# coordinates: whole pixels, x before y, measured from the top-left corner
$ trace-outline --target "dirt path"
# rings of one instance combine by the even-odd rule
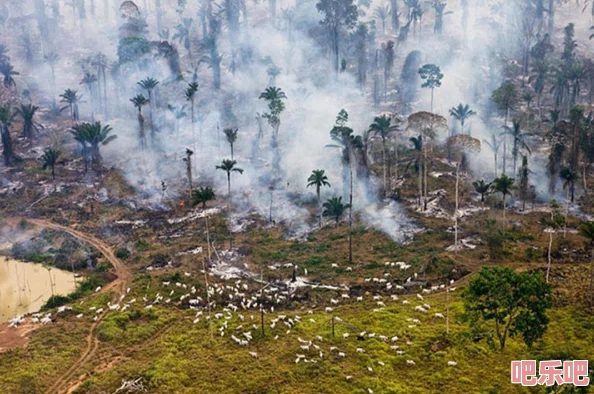
[[[117,302],[120,296],[126,293],[126,285],[128,281],[132,279],[131,271],[116,257],[113,251],[109,246],[99,239],[95,237],[66,226],[60,225],[47,220],[26,218],[25,220],[38,227],[52,229],[65,232],[82,241],[91,245],[101,252],[114,268],[117,278],[101,290],[101,294],[114,290],[115,292],[112,302]],[[99,341],[96,335],[96,328],[108,312],[106,312],[99,317],[91,326],[89,332],[86,337],[87,346],[81,355],[65,373],[56,380],[46,393],[58,393],[64,390],[63,387],[73,377],[77,370],[88,362],[95,354],[99,346]],[[12,223],[18,223],[22,218],[11,218]]]

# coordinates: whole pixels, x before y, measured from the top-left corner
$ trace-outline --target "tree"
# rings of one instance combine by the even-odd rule
[[[339,221],[344,214],[346,210],[350,208],[350,204],[342,204],[342,197],[333,197],[327,200],[323,205],[324,209],[322,215],[326,217],[332,217],[335,221],[337,227]]]
[[[466,120],[476,115],[476,112],[470,109],[470,107],[468,104],[464,105],[461,102],[457,107],[453,107],[449,110],[449,114],[453,117],[460,122],[461,128],[461,134],[464,134],[464,128]]]
[[[156,103],[154,99],[154,90],[160,82],[153,78],[147,78],[142,80],[137,83],[140,87],[146,90],[148,94],[149,112],[149,116],[151,127],[151,142],[154,148],[155,142],[155,134],[153,118],[153,109]]]
[[[178,40],[178,42],[182,44],[188,52],[188,56],[192,57],[190,33],[193,21],[192,18],[183,18],[183,24],[179,24],[175,26],[176,33],[172,37],[173,40]]]
[[[571,193],[571,201],[573,204],[575,197],[575,183],[578,178],[577,172],[573,171],[568,167],[564,167],[560,173],[560,178],[564,180],[563,189],[567,191],[567,193]]]
[[[91,118],[94,119],[95,101],[96,92],[95,85],[97,84],[98,80],[97,76],[88,72],[86,72],[83,78],[80,83],[80,85],[84,85],[88,91],[91,102]]]
[[[421,79],[425,81],[420,87],[431,89],[431,112],[433,112],[434,89],[440,87],[442,79],[444,76],[441,72],[440,67],[434,64],[424,64],[418,71]]]
[[[76,90],[66,89],[63,94],[60,95],[60,102],[67,105],[60,109],[61,112],[65,110],[69,108],[70,116],[73,122],[79,121],[79,109],[77,104],[81,102],[82,96],[78,95]]]
[[[594,303],[593,291],[594,289],[594,222],[583,222],[580,226],[578,230],[580,235],[587,239],[587,244],[590,248],[591,252],[590,266],[589,293],[589,304],[591,308]]]
[[[187,116],[187,114],[185,111],[186,105],[179,107],[168,104],[167,109],[171,112],[175,119],[175,131],[176,135],[179,135],[180,124],[180,120]]]
[[[472,184],[475,190],[481,197],[481,201],[484,205],[485,198],[489,193],[491,189],[492,183],[487,183],[483,180],[477,180],[479,181],[474,181]]]
[[[522,163],[519,170],[518,174],[519,180],[519,196],[523,204],[522,209],[524,212],[526,207],[526,202],[531,196],[531,191],[529,183],[529,176],[531,172],[528,166],[528,159],[526,155],[522,155]]]
[[[308,182],[307,187],[314,186],[316,187],[317,202],[318,210],[320,209],[321,199],[321,187],[326,186],[331,187],[331,185],[328,181],[328,177],[325,174],[325,170],[317,169],[318,170],[313,170],[311,174],[307,180]],[[319,225],[321,228],[322,222],[322,214],[320,211],[319,220]]]
[[[384,99],[387,100],[388,85],[394,63],[395,57],[394,43],[391,39],[384,44],[386,45],[382,44],[383,59],[384,71]]]
[[[216,199],[216,194],[214,189],[208,186],[204,187],[201,187],[198,189],[192,191],[192,206],[197,206],[195,205],[202,204],[202,209],[206,209],[206,202],[212,201]]]
[[[390,11],[392,30],[393,28],[394,34],[398,32],[400,28],[400,24],[399,17],[400,16],[398,8],[398,0],[390,0]]]
[[[390,10],[389,6],[385,5],[383,6],[377,6],[374,11],[374,17],[380,21],[381,23],[382,30],[382,34],[385,34],[386,26],[386,21],[389,16],[390,12]]]
[[[71,131],[74,137],[74,139],[82,145],[83,158],[85,159],[85,168],[88,162],[95,164],[96,168],[99,169],[102,163],[102,157],[100,153],[100,146],[106,146],[118,137],[115,135],[110,135],[112,128],[108,125],[102,125],[101,122],[87,123],[85,123],[74,125]]]
[[[61,151],[50,147],[44,149],[44,153],[41,157],[42,164],[42,168],[45,170],[49,168],[51,171],[52,178],[55,182],[56,175],[55,172],[55,167],[61,155]]]
[[[342,29],[350,30],[355,26],[358,18],[357,6],[353,4],[353,0],[320,0],[316,5],[317,10],[324,15],[324,19],[319,23],[328,30],[332,41],[332,49],[334,56],[334,69],[337,74],[339,71],[339,63],[340,45],[339,41]]]
[[[231,196],[231,173],[233,172],[237,172],[241,175],[243,173],[243,169],[235,167],[237,163],[235,160],[232,160],[226,159],[224,160],[223,160],[221,165],[217,165],[216,168],[225,171],[227,175],[228,185],[228,193],[229,199]]]
[[[15,157],[14,154],[12,140],[10,132],[10,128],[12,121],[16,115],[16,113],[12,111],[11,107],[8,105],[0,106],[0,134],[3,147],[3,154],[4,162],[5,166],[11,166]]]
[[[519,94],[514,84],[509,80],[502,83],[503,84],[492,93],[491,100],[496,106],[498,110],[504,112],[504,127],[507,127],[507,123],[510,111],[516,108],[519,102]],[[505,136],[503,139],[503,173],[506,173],[506,164],[507,142]]]
[[[549,233],[549,239],[547,259],[548,261],[546,275],[546,282],[549,283],[549,277],[552,260],[552,255],[553,234],[559,229],[563,226],[565,221],[563,216],[559,214],[559,209],[560,207],[556,200],[552,200],[550,203],[551,212],[551,216],[549,220],[545,220],[543,224],[545,225],[545,233]]]
[[[273,131],[273,137],[276,138],[280,127],[280,114],[285,110],[285,105],[282,100],[287,98],[286,94],[279,88],[273,86],[265,88],[265,91],[260,94],[259,99],[265,99],[268,103],[269,112],[263,114],[263,118],[267,119],[268,123],[272,127]]]
[[[139,124],[139,137],[141,148],[144,150],[146,147],[146,137],[144,129],[144,118],[142,114],[142,107],[149,104],[149,100],[147,100],[145,96],[141,94],[139,94],[131,99],[130,100],[138,111],[138,116],[137,116]]]
[[[39,132],[39,128],[43,127],[35,121],[35,117],[36,113],[40,108],[29,103],[30,104],[23,104],[15,110],[16,114],[22,118],[23,124],[23,136],[30,142],[32,142],[34,138],[34,134]]]
[[[488,140],[483,139],[483,143],[484,143],[490,148],[493,153],[494,157],[494,165],[495,177],[497,177],[498,171],[498,153],[502,142],[495,133],[491,133],[491,141],[486,141]]]
[[[495,324],[495,333],[499,341],[500,349],[504,349],[508,337],[520,335],[529,347],[543,336],[546,331],[549,320],[546,315],[546,311],[552,307],[551,287],[543,279],[542,272],[534,273],[527,271],[518,273],[507,267],[484,267],[470,282],[463,294],[465,310],[473,324],[481,322]]]
[[[423,137],[424,136],[420,135],[416,137],[412,137],[409,139],[413,146],[413,152],[414,158],[408,163],[407,168],[412,164],[418,175],[418,181],[419,203],[419,208],[422,208],[423,204],[423,173],[424,161],[423,150],[424,152],[423,143]]]
[[[382,141],[383,182],[384,192],[384,197],[387,193],[388,188],[387,179],[387,162],[386,158],[387,150],[387,146],[386,142],[392,132],[399,130],[399,123],[396,118],[395,124],[392,124],[392,118],[386,115],[382,115],[382,116],[374,118],[374,122],[369,126],[369,131],[373,132],[376,137],[380,137]]]
[[[236,129],[228,128],[223,130],[224,135],[225,135],[227,140],[230,145],[231,153],[231,158],[233,161],[234,157],[234,145],[237,139],[238,133],[238,129]]]
[[[435,9],[435,14],[434,33],[440,35],[443,33],[443,19],[444,15],[450,14],[453,12],[445,12],[446,5],[448,4],[439,0],[434,0],[431,6]]]
[[[512,128],[506,127],[505,129],[506,131],[502,134],[511,136],[512,140],[513,172],[515,175],[516,171],[516,167],[518,154],[519,154],[521,149],[526,150],[530,155],[531,151],[526,141],[526,138],[533,135],[533,133],[522,132],[521,128],[521,124],[519,120],[514,119],[512,124],[513,126]]]
[[[189,203],[191,206],[192,200],[193,185],[192,168],[192,161],[191,157],[193,156],[194,152],[191,150],[186,148],[186,157],[182,159],[185,162],[186,166],[186,173],[188,181],[189,187]]]
[[[549,69],[549,65],[545,60],[535,62],[532,69],[533,75],[529,77],[528,82],[533,84],[533,88],[536,94],[536,104],[538,108],[539,116],[539,125],[542,118],[542,96],[546,83],[548,77]]]
[[[511,195],[511,194],[514,189],[514,179],[509,177],[505,174],[503,174],[499,177],[494,179],[492,186],[494,191],[502,194],[503,210],[503,228],[505,228],[506,212],[506,199],[507,195]]]
[[[50,52],[44,56],[44,61],[50,66],[52,78],[52,100],[53,106],[55,109],[56,105],[55,97],[56,95],[55,68],[59,59],[59,55],[55,52]]]
[[[191,112],[192,134],[194,150],[196,145],[195,128],[195,94],[197,93],[199,85],[195,82],[191,82],[185,91],[186,102],[188,100],[191,104]]]
[[[8,62],[0,62],[0,72],[3,76],[3,83],[6,88],[16,87],[16,82],[12,76],[19,75],[19,73],[15,71],[14,72],[14,67]]]

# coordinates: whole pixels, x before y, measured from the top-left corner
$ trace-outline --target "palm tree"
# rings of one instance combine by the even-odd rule
[[[575,182],[577,181],[578,177],[577,173],[573,171],[568,167],[564,167],[560,173],[560,177],[564,180],[563,189],[567,191],[567,193],[571,192],[571,202],[574,203],[575,191]]]
[[[526,138],[533,135],[533,133],[522,132],[521,128],[521,124],[519,120],[514,119],[512,123],[512,128],[505,127],[504,135],[510,135],[512,138],[512,146],[513,168],[514,175],[516,171],[517,159],[520,149],[525,149],[530,155],[531,151],[526,141]]]
[[[233,161],[234,157],[234,145],[237,139],[238,131],[238,129],[236,129],[228,128],[223,130],[224,135],[225,134],[226,138],[230,145],[231,153],[231,158]]]
[[[556,200],[552,200],[550,204],[551,212],[551,216],[549,220],[545,220],[543,224],[545,225],[545,233],[549,234],[548,256],[548,260],[546,276],[546,283],[550,282],[549,281],[549,277],[552,260],[551,256],[552,250],[553,238],[553,234],[563,225],[565,221],[563,216],[559,215],[558,212],[560,207]]]
[[[67,104],[59,111],[63,111],[68,108],[73,122],[79,121],[79,114],[78,103],[81,102],[82,96],[78,96],[77,91],[70,89],[66,89],[63,94],[60,95],[61,101],[59,102]]]
[[[197,206],[195,205],[202,204],[202,209],[206,209],[206,204],[207,202],[215,200],[216,198],[215,190],[208,186],[204,187],[201,187],[198,189],[192,191],[192,206]]]
[[[326,217],[330,217],[334,219],[336,223],[336,226],[338,226],[339,221],[344,214],[346,210],[350,208],[350,204],[342,204],[342,197],[332,197],[326,201],[323,205],[324,209],[322,215]]]
[[[198,90],[199,85],[195,82],[193,82],[188,85],[188,87],[185,91],[185,96],[187,101],[191,102],[191,112],[192,134],[194,150],[196,145],[195,130],[195,115],[194,111],[195,101],[195,95]]]
[[[94,119],[94,111],[95,107],[94,100],[96,92],[95,91],[95,85],[98,81],[97,76],[88,72],[86,72],[83,78],[80,83],[81,85],[85,85],[89,94],[91,101],[91,107],[92,109],[91,118]]]
[[[41,158],[42,164],[42,168],[45,170],[49,168],[51,171],[52,179],[55,181],[56,176],[55,171],[55,167],[61,155],[61,151],[50,147],[44,149],[44,153]]]
[[[269,124],[272,128],[274,132],[272,137],[277,137],[280,126],[280,115],[285,108],[285,104],[282,100],[287,98],[286,94],[282,90],[282,89],[274,86],[270,86],[265,89],[265,91],[260,94],[259,99],[263,99],[268,102],[269,112],[264,114],[263,117],[267,120]]]
[[[486,194],[487,195],[488,195],[492,185],[492,183],[487,183],[483,180],[479,180],[472,183],[474,187],[476,192],[480,194],[481,198],[481,202],[484,204]]]
[[[51,52],[44,56],[44,61],[50,66],[52,78],[52,96],[53,106],[55,109],[56,105],[55,97],[56,95],[55,70],[56,65],[59,59],[59,55],[55,52]]]
[[[514,188],[514,179],[509,177],[505,174],[503,174],[499,177],[494,179],[492,185],[493,190],[498,193],[502,193],[503,211],[503,227],[505,230],[506,210],[506,196],[511,194]]]
[[[594,301],[593,294],[594,272],[594,222],[583,222],[579,228],[579,234],[587,239],[589,248],[591,249],[590,271],[589,290],[589,304],[591,307]]]
[[[16,115],[8,104],[4,106],[0,106],[0,134],[3,148],[4,165],[9,166],[13,163],[14,155],[11,135],[9,127],[10,128],[12,121]]]
[[[238,163],[234,160],[224,159],[226,160],[223,160],[221,165],[217,165],[216,168],[224,171],[227,173],[228,187],[228,193],[229,199],[231,196],[231,173],[233,172],[237,172],[241,174],[243,173],[243,169],[234,166]]]
[[[488,140],[483,139],[483,143],[484,143],[490,148],[493,153],[494,157],[494,165],[495,177],[497,177],[498,173],[498,153],[502,143],[502,140],[498,139],[495,133],[491,133],[491,141],[486,141]]]
[[[140,144],[142,149],[146,149],[146,138],[144,128],[144,118],[142,114],[142,106],[149,104],[149,100],[146,99],[141,93],[129,100],[133,103],[134,107],[138,109],[139,134]]]
[[[23,104],[15,110],[17,115],[21,117],[23,121],[23,136],[30,142],[32,142],[35,133],[39,132],[39,128],[43,127],[34,120],[36,113],[40,108],[29,103],[30,104]]]
[[[468,104],[464,105],[461,102],[457,107],[453,107],[449,110],[449,114],[453,117],[460,122],[461,128],[461,134],[464,134],[464,129],[465,123],[467,119],[476,115],[476,112],[470,109],[470,107]]]
[[[390,10],[389,6],[385,5],[383,6],[377,6],[374,11],[374,17],[380,20],[382,28],[382,34],[385,34],[386,21],[390,14]]]
[[[528,82],[533,84],[533,88],[536,94],[536,104],[538,108],[539,116],[539,125],[542,118],[542,104],[541,106],[542,98],[542,94],[544,90],[549,70],[549,64],[545,61],[537,61],[533,66],[532,72],[535,73],[529,78]]]
[[[375,117],[374,122],[370,125],[369,130],[374,133],[375,136],[379,136],[382,140],[382,147],[383,175],[384,197],[386,194],[388,189],[387,180],[387,162],[386,158],[387,148],[386,143],[389,136],[393,131],[397,131],[399,129],[398,124],[391,125],[392,118],[385,115],[380,116],[382,117]],[[397,177],[397,169],[396,171],[396,179]],[[396,161],[398,160],[396,157]]]
[[[3,76],[3,83],[6,88],[15,87],[16,89],[16,82],[13,77],[15,75],[19,75],[19,73],[15,71],[14,72],[14,67],[8,62],[0,62],[0,72]]]
[[[95,164],[98,169],[100,168],[102,161],[102,157],[100,153],[100,147],[108,144],[118,137],[115,135],[110,135],[112,128],[108,125],[102,125],[101,122],[88,123],[84,123],[73,126],[71,132],[73,135],[75,140],[82,145],[82,152],[85,159],[85,169],[89,161]]]
[[[177,40],[184,45],[185,49],[188,51],[188,55],[191,57],[192,54],[191,49],[191,44],[190,33],[192,25],[193,20],[190,18],[183,18],[183,24],[179,24],[175,27],[176,33],[172,37],[173,40]]]
[[[175,118],[175,132],[177,136],[179,133],[180,120],[187,116],[187,114],[185,111],[186,105],[179,107],[179,108],[170,104],[166,108],[172,113]]]
[[[313,170],[307,181],[308,181],[307,187],[314,186],[316,187],[317,202],[318,210],[320,209],[321,199],[321,187],[326,186],[331,187],[331,185],[328,181],[328,177],[325,174],[325,170],[321,169]],[[320,211],[319,220],[319,225],[321,228],[322,222],[322,216]]]
[[[153,78],[146,78],[146,79],[139,81],[137,84],[148,92],[149,110],[149,116],[151,127],[151,141],[154,148],[155,139],[155,135],[153,117],[153,108],[155,104],[156,104],[153,95],[154,90],[160,82]]]
[[[418,174],[419,203],[419,207],[423,207],[423,168],[424,164],[423,147],[423,136],[419,135],[418,137],[412,137],[409,139],[413,146],[413,152],[414,158],[407,164],[407,168],[413,165]]]

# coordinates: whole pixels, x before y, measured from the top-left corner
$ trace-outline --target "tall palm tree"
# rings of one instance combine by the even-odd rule
[[[81,101],[82,97],[78,95],[76,90],[66,89],[63,94],[60,95],[61,101],[59,102],[67,104],[59,110],[63,111],[68,108],[73,122],[79,121],[79,112],[78,105]]]
[[[15,71],[14,72],[14,67],[8,62],[0,62],[0,72],[3,76],[3,83],[6,88],[16,87],[16,82],[12,76],[19,75],[19,73]]]
[[[61,155],[61,151],[50,147],[44,149],[44,153],[41,157],[42,164],[42,168],[45,170],[49,168],[51,171],[52,178],[55,182],[56,176],[55,171],[55,167]]]
[[[208,186],[204,187],[201,187],[198,189],[192,191],[192,206],[197,206],[195,205],[202,204],[202,209],[206,209],[206,202],[212,201],[216,199],[216,194],[214,189]]]
[[[323,205],[324,209],[322,215],[326,217],[330,217],[334,219],[337,227],[341,218],[344,214],[346,210],[350,208],[350,204],[342,204],[342,197],[332,197],[326,201]]]
[[[485,197],[485,196],[489,194],[489,192],[491,189],[492,183],[488,183],[483,180],[479,180],[472,183],[472,184],[476,192],[480,194],[481,198],[481,201],[484,205]]]
[[[244,170],[240,168],[235,167],[237,163],[235,160],[232,160],[227,159],[223,160],[221,165],[217,165],[216,168],[225,171],[227,175],[228,185],[228,193],[229,199],[231,196],[231,173],[233,172],[237,172],[241,174],[242,174]]]
[[[35,133],[39,132],[39,128],[43,127],[35,121],[35,114],[40,108],[29,103],[30,104],[21,104],[21,106],[16,108],[16,114],[22,118],[23,122],[23,136],[30,142],[32,142]]]
[[[491,136],[491,140],[489,141],[483,139],[483,143],[484,143],[490,148],[493,153],[494,159],[494,165],[495,177],[497,177],[498,173],[498,153],[502,143],[502,140],[497,138],[499,137],[494,133],[492,133]]]
[[[506,131],[502,134],[511,135],[512,141],[513,173],[516,174],[517,161],[518,155],[521,149],[525,149],[528,153],[532,153],[526,141],[527,137],[532,136],[533,133],[522,132],[521,128],[521,124],[519,120],[514,119],[512,123],[512,127],[505,127]]]
[[[461,102],[457,107],[453,107],[449,110],[449,114],[453,117],[460,122],[461,128],[461,134],[464,134],[464,127],[467,119],[476,115],[476,112],[470,109],[470,107],[468,104],[464,105]]]
[[[88,123],[84,123],[73,126],[71,132],[73,135],[75,140],[82,145],[82,152],[85,159],[85,169],[88,162],[94,163],[99,170],[102,163],[102,157],[100,153],[100,147],[108,144],[118,137],[115,135],[110,135],[112,128],[108,125],[102,125],[101,122]]]
[[[155,140],[155,134],[153,118],[153,109],[155,105],[154,94],[154,90],[160,82],[153,78],[147,78],[142,80],[137,83],[140,87],[146,90],[148,94],[149,108],[149,117],[151,128],[151,142],[154,148]]]
[[[103,102],[104,116],[107,120],[107,112],[108,107],[107,102],[107,84],[106,71],[109,67],[109,62],[107,58],[103,53],[99,52],[92,57],[90,63],[95,69],[97,73],[98,79],[98,94],[100,97],[100,89],[102,83],[103,87]]]
[[[238,129],[236,129],[228,128],[223,130],[224,135],[225,135],[227,140],[230,145],[231,153],[231,158],[233,161],[234,157],[234,145],[237,139],[238,133]]]
[[[392,132],[397,131],[399,128],[398,123],[392,125],[392,118],[386,115],[382,115],[382,116],[374,118],[374,122],[370,125],[369,130],[374,133],[375,136],[379,136],[382,141],[383,180],[384,192],[384,197],[386,194],[388,189],[387,178],[387,162],[386,158],[387,150],[386,142]],[[397,168],[396,170],[396,179],[397,177]],[[398,160],[396,157],[396,161]]]
[[[509,177],[505,174],[503,174],[499,177],[494,179],[492,185],[493,190],[498,193],[502,193],[503,211],[503,227],[505,230],[506,210],[506,199],[507,195],[511,195],[512,191],[515,189],[514,182],[513,178]]]
[[[9,166],[13,163],[14,155],[12,140],[9,127],[10,128],[12,121],[16,115],[12,110],[12,108],[8,105],[0,106],[0,134],[3,147],[3,151],[4,165]]]
[[[374,11],[374,17],[378,19],[381,23],[382,30],[382,34],[385,34],[386,26],[386,21],[390,15],[390,10],[389,6],[385,5],[383,6],[377,6]]]
[[[179,135],[180,124],[180,120],[187,116],[187,114],[185,111],[186,105],[179,107],[170,104],[166,107],[172,113],[175,118],[175,131],[176,135]]]
[[[91,107],[92,111],[91,115],[91,119],[94,120],[95,101],[94,101],[96,94],[95,84],[97,83],[98,79],[96,75],[86,72],[83,78],[80,83],[80,84],[85,86],[89,94],[91,102]]]
[[[50,52],[44,56],[44,61],[50,66],[52,78],[52,98],[53,106],[55,109],[56,105],[55,97],[56,95],[56,87],[55,68],[59,59],[59,55],[55,52]]]
[[[579,230],[579,234],[587,239],[589,248],[591,249],[590,270],[589,291],[589,305],[592,306],[594,302],[593,294],[594,276],[594,222],[585,222],[580,225]]]
[[[187,101],[191,102],[191,112],[192,134],[194,150],[196,145],[195,128],[195,114],[194,110],[195,106],[195,94],[197,93],[199,85],[195,82],[190,83],[185,91],[185,96]]]
[[[560,173],[560,177],[564,180],[563,189],[567,191],[567,193],[571,193],[571,201],[573,204],[575,197],[575,182],[577,181],[578,177],[577,173],[573,171],[568,167],[564,167]]]
[[[134,107],[138,109],[138,116],[137,116],[139,124],[139,137],[141,148],[144,150],[146,147],[146,138],[144,128],[144,118],[142,114],[142,107],[149,104],[149,100],[145,99],[147,98],[141,94],[139,94],[136,96],[129,100],[133,103]]]
[[[308,182],[307,187],[314,186],[316,187],[317,202],[318,210],[320,209],[321,199],[321,187],[326,186],[331,187],[331,185],[328,181],[328,177],[325,174],[325,170],[321,169],[313,170],[311,174],[307,180]],[[320,211],[319,220],[319,225],[321,228],[322,222],[322,215]]]

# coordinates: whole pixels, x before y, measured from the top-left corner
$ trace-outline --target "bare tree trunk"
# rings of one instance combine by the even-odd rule
[[[553,239],[553,231],[554,230],[550,229],[549,237],[548,254],[548,264],[546,274],[546,283],[549,283],[549,277],[551,266],[551,254]]]
[[[455,239],[454,250],[455,254],[457,254],[458,248],[458,219],[459,197],[459,174],[460,162],[458,162],[456,168],[456,173],[455,196],[455,210],[454,214],[455,232]]]
[[[348,237],[349,247],[349,263],[352,263],[353,259],[352,258],[352,216],[353,194],[353,178],[352,163],[352,159],[349,164],[350,170],[350,182],[349,205],[349,233]]]

